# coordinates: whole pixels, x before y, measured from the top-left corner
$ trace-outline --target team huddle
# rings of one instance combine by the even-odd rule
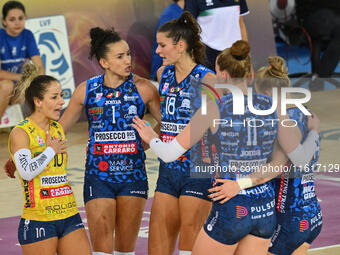
[[[322,221],[321,209],[314,191],[314,166],[318,163],[320,143],[319,133],[320,123],[316,116],[307,117],[298,107],[287,108],[287,116],[282,116],[279,108],[266,116],[258,116],[249,109],[248,100],[258,110],[270,109],[273,102],[273,88],[281,89],[291,86],[283,58],[268,57],[268,65],[256,70],[254,82],[249,43],[239,39],[217,56],[215,72],[205,66],[205,49],[200,37],[201,28],[189,12],[184,12],[181,16],[162,25],[157,32],[157,52],[164,63],[157,71],[158,89],[148,80],[132,73],[132,64],[129,44],[113,29],[92,28],[90,32],[91,42],[89,56],[97,59],[104,72],[78,85],[65,112],[60,115],[64,102],[60,83],[53,77],[41,74],[41,69],[33,64],[25,64],[23,75],[14,86],[16,91],[21,91],[32,114],[14,127],[9,136],[9,150],[22,184],[25,204],[18,231],[18,238],[24,254],[57,254],[133,255],[148,194],[148,182],[144,151],[150,147],[160,161],[158,178],[150,216],[148,247],[148,255],[173,255],[178,240],[179,254],[205,255],[210,254],[306,254],[309,246],[321,231]],[[88,240],[66,172],[68,160],[66,134],[79,119],[84,109],[87,117],[89,136],[87,146],[83,193],[91,244]],[[212,89],[218,83],[232,84],[243,92],[244,114],[235,115],[233,111],[233,94],[225,88]],[[285,127],[278,121],[272,125],[252,126],[228,125],[233,122],[280,120],[287,117],[298,124],[294,127]],[[217,172],[210,176],[196,176],[193,171],[197,164],[219,166],[236,170]],[[13,4],[2,19],[24,13],[22,6]],[[261,172],[263,167],[287,166],[288,172]],[[157,124],[153,127],[143,119],[147,109]],[[216,126],[216,119],[229,120]],[[203,107],[201,99],[207,97],[207,104]],[[251,169],[255,164],[257,171],[244,171]]]

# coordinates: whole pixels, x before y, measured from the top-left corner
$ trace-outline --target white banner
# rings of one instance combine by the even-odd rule
[[[72,65],[65,18],[62,14],[57,16],[35,18],[26,20],[26,28],[32,31],[35,37],[45,69],[47,75],[50,75],[58,79],[62,86],[65,102],[64,109],[68,104],[75,87]]]
[[[21,121],[23,120],[23,116],[21,108],[19,104],[14,104],[16,105],[9,105],[6,109],[5,113],[3,115],[0,119],[0,128],[3,128],[15,126],[17,124]]]

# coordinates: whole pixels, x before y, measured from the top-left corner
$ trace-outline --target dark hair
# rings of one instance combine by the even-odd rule
[[[217,63],[221,71],[226,70],[232,78],[246,78],[250,74],[251,64],[251,59],[249,54],[250,52],[250,46],[248,42],[243,40],[238,40],[232,44],[232,47],[224,50],[218,55],[217,59]]]
[[[90,32],[91,42],[91,46],[89,56],[90,60],[94,55],[98,61],[102,58],[106,58],[105,57],[109,49],[107,44],[114,43],[121,41],[122,39],[119,35],[114,29],[113,27],[110,29],[105,30],[101,28],[97,27],[93,28],[91,28]]]
[[[158,32],[162,32],[167,33],[167,37],[172,39],[176,44],[180,40],[184,40],[188,46],[186,50],[189,55],[193,57],[195,62],[200,64],[204,64],[206,59],[205,50],[205,46],[202,42],[200,38],[201,28],[190,12],[184,11],[180,17],[180,18],[170,21],[164,24],[159,28]]]
[[[7,2],[3,5],[2,12],[2,17],[3,17],[2,19],[4,20],[8,14],[9,11],[13,9],[18,9],[22,10],[25,15],[25,9],[24,5],[20,2],[16,1],[9,1]]]
[[[25,100],[28,105],[32,111],[33,113],[35,110],[34,98],[39,98],[37,99],[43,100],[43,98],[49,84],[54,81],[58,83],[58,80],[51,76],[47,75],[39,75],[33,79],[26,91],[25,96]]]

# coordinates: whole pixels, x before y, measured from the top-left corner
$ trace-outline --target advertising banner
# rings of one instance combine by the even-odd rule
[[[40,51],[40,55],[47,75],[50,75],[58,79],[61,85],[62,85],[63,95],[65,102],[63,108],[66,108],[68,104],[75,87],[70,50],[66,25],[66,21],[64,15],[57,15],[59,16],[43,17],[28,19],[26,22],[26,28],[32,31],[34,35]]]

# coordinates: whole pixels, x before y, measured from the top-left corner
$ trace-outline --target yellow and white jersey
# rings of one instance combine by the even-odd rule
[[[25,203],[22,217],[29,220],[48,221],[58,220],[67,218],[76,214],[78,211],[73,192],[68,181],[66,172],[67,158],[67,153],[56,154],[44,170],[30,181],[23,180],[19,174],[23,187],[23,191]],[[27,134],[29,136],[30,144],[28,149],[30,150],[33,158],[43,152],[46,148],[46,133],[29,118],[27,118],[18,124],[17,124],[15,128],[22,128]],[[51,120],[49,133],[52,139],[56,139],[60,137],[65,138],[63,130],[59,123]],[[9,141],[9,149],[10,147],[10,139]],[[11,154],[13,160],[13,155]]]

